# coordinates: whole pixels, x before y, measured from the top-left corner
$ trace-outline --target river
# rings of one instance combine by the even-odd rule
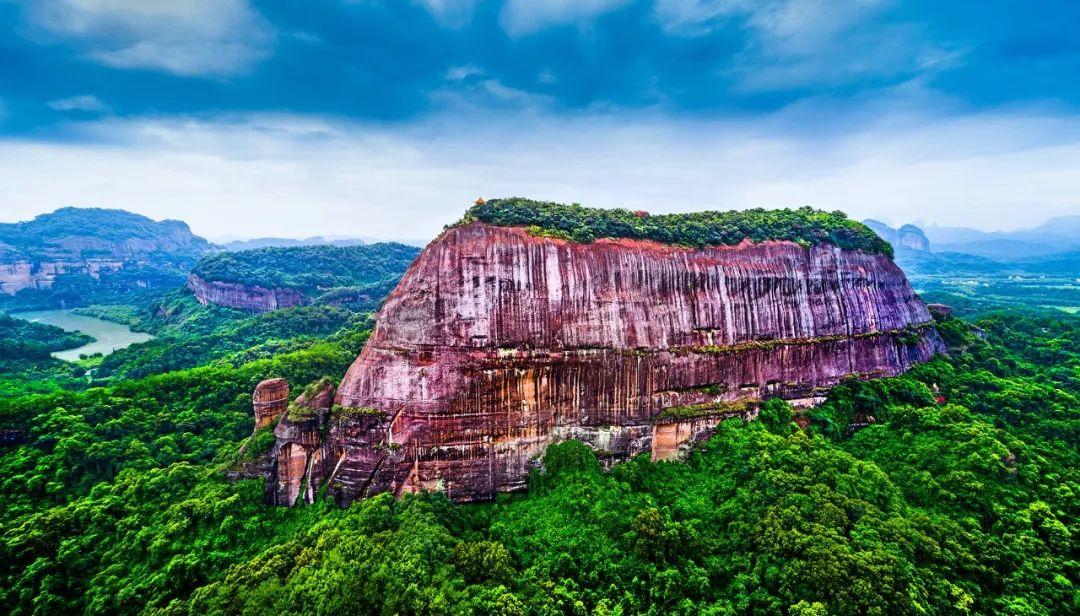
[[[52,353],[52,356],[65,361],[75,361],[83,354],[90,355],[96,353],[108,354],[136,343],[152,340],[152,335],[133,331],[125,325],[88,316],[76,314],[70,309],[53,310],[18,312],[10,315],[26,320],[54,325],[69,331],[81,331],[94,337],[95,341],[77,348]]]

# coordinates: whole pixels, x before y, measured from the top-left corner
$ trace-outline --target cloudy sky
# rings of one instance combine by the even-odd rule
[[[862,218],[1008,229],[1035,225],[1052,216],[1080,212],[1080,3],[1072,1],[679,0],[283,0],[0,0],[0,221],[19,220],[66,205],[120,207],[158,218],[181,218],[206,237],[340,235],[424,238],[456,219],[476,196],[524,196],[598,206],[668,211],[812,205]]]

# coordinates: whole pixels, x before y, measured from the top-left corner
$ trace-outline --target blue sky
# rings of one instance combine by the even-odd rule
[[[519,195],[656,211],[811,205],[890,220],[1000,228],[1031,226],[1052,215],[1080,213],[1080,33],[1080,4],[1073,2],[893,2],[870,0],[385,0],[249,2],[245,0],[0,0],[0,218],[14,221],[67,204],[121,207],[154,216],[182,218],[206,236],[331,234],[427,237],[452,220],[477,196]]]

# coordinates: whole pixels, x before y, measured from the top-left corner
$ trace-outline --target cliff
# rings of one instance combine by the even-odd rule
[[[338,388],[325,439],[330,493],[342,504],[368,493],[443,490],[454,500],[477,500],[522,487],[548,443],[571,438],[584,440],[608,463],[648,451],[657,459],[675,456],[726,417],[755,417],[760,400],[776,395],[804,405],[816,403],[829,387],[852,375],[863,378],[898,374],[943,348],[927,311],[885,253],[841,248],[832,243],[773,240],[693,248],[643,239],[602,238],[587,243],[546,236],[542,230],[498,226],[478,220],[450,228],[421,254],[383,306],[372,336]]]
[[[266,288],[259,286],[246,286],[242,284],[218,281],[206,281],[194,273],[189,275],[187,285],[197,300],[204,305],[213,304],[251,312],[262,312],[311,303],[298,290],[286,288]]]

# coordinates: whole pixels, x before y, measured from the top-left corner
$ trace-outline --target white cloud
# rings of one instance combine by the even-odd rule
[[[691,36],[707,33],[733,16],[747,14],[754,5],[749,0],[656,0],[654,7],[655,14],[663,27],[670,33]]]
[[[245,71],[267,55],[274,36],[272,29],[251,7],[246,0],[41,0],[27,3],[30,20],[42,30],[55,35],[75,40],[85,47],[87,57],[107,65],[120,68],[161,70],[184,76],[225,76]]]
[[[892,4],[883,0],[766,0],[759,2],[744,0],[657,0],[654,9],[657,20],[670,35],[700,36],[721,27],[732,27],[746,33],[746,46],[733,56],[727,72],[735,78],[737,90],[752,92],[800,88],[809,85],[836,85],[870,77],[908,77],[949,68],[961,60],[966,50],[959,45],[943,46],[930,41],[916,26],[899,21],[867,27],[871,21],[881,16]]]
[[[428,10],[436,21],[445,27],[458,28],[468,24],[472,19],[475,8],[475,0],[413,0],[414,4],[419,4]]]
[[[624,6],[630,0],[507,0],[500,14],[500,23],[508,34],[515,37],[530,34],[550,26],[561,25],[585,22],[605,13]]]
[[[455,110],[459,112],[480,112],[485,109],[509,109],[539,111],[551,108],[555,103],[555,99],[550,96],[509,86],[489,75],[480,67],[470,64],[450,67],[444,77],[450,86],[435,91],[430,95],[432,100],[436,102],[446,111]]]
[[[90,95],[80,95],[51,101],[46,104],[51,108],[60,111],[106,112],[110,110],[109,106],[96,96]]]
[[[472,77],[483,75],[483,70],[478,66],[471,64],[466,64],[452,67],[448,69],[445,78],[450,81],[457,82],[464,81]]]
[[[124,207],[158,218],[182,218],[204,235],[295,236],[326,234],[425,238],[457,218],[476,197],[519,195],[604,207],[618,206],[657,212],[810,205],[847,211],[854,218],[876,217],[900,223],[915,220],[992,229],[1034,226],[1050,216],[1080,212],[1080,129],[1067,117],[1037,112],[946,117],[845,115],[845,131],[829,135],[803,132],[822,109],[799,109],[749,121],[678,121],[658,116],[592,116],[569,119],[536,114],[477,115],[471,118],[382,127],[301,116],[259,116],[216,119],[170,118],[102,121],[88,124],[82,138],[71,144],[0,140],[0,211],[5,220],[19,220],[68,204]]]

